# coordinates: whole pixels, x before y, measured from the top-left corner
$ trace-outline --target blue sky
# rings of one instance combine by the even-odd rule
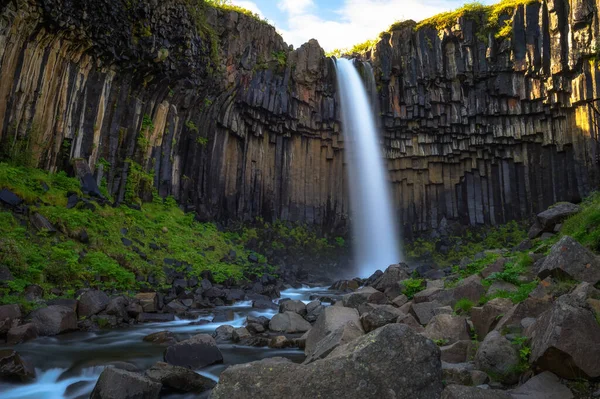
[[[469,0],[232,0],[233,3],[254,11],[270,21],[282,35],[288,44],[292,44],[296,48],[312,38],[316,38],[324,49],[329,51],[338,48],[346,48],[369,39],[374,38],[382,31],[386,29],[394,22],[399,20],[412,19],[418,21],[441,12],[457,8]],[[499,0],[484,0],[483,3],[490,4]]]

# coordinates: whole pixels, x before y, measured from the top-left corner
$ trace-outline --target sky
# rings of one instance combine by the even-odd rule
[[[285,41],[297,48],[310,39],[317,39],[320,45],[327,51],[346,48],[376,37],[393,23],[400,20],[412,19],[418,21],[441,12],[456,9],[469,0],[232,0],[233,4],[246,8],[258,14],[273,24],[282,35]],[[483,4],[492,4],[498,0],[483,0]]]

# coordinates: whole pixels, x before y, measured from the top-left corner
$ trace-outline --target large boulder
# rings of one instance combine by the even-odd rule
[[[516,329],[520,331],[521,329],[521,321],[526,318],[536,318],[551,307],[551,303],[547,299],[527,298],[526,300],[515,305],[507,311],[504,314],[500,319],[494,328],[494,330],[501,331],[508,331]]]
[[[486,292],[487,290],[482,284],[481,276],[476,275],[472,275],[459,282],[453,289],[449,290],[452,294],[451,299],[447,302],[438,297],[437,300],[446,304],[454,305],[458,301],[461,299],[467,299],[476,304]]]
[[[549,254],[545,259],[538,272],[538,278],[543,279],[549,276],[572,278],[581,282],[587,282],[594,284],[600,281],[600,258],[584,247],[572,238],[568,236],[564,236],[552,247]]]
[[[517,370],[520,360],[520,358],[516,347],[497,331],[493,331],[488,334],[480,345],[475,356],[475,364],[478,369],[496,377],[500,381],[506,384],[515,384],[518,380],[518,374]]]
[[[177,339],[174,333],[167,331],[160,331],[158,332],[152,333],[144,337],[142,341],[148,342],[153,344],[169,346],[177,343]]]
[[[44,336],[50,336],[59,334],[77,329],[77,317],[75,311],[67,307],[56,305],[46,307],[36,310],[30,314],[31,321],[37,328],[39,335]]]
[[[536,322],[526,330],[526,335],[531,338],[531,349],[530,362],[540,369],[550,371],[561,377],[569,379],[576,379],[584,377],[591,379],[600,377],[600,325],[590,310],[582,307],[573,306],[561,297],[549,310],[540,315]]]
[[[21,312],[19,305],[15,304],[10,304],[6,305],[1,305],[0,308],[0,321],[4,321],[4,320],[8,319],[11,321],[16,319],[20,319],[22,315]]]
[[[38,337],[38,329],[34,323],[27,323],[18,326],[14,326],[8,331],[7,336],[7,345],[14,345],[34,339]]]
[[[160,397],[162,385],[141,374],[112,367],[107,367],[102,372],[91,394],[90,399],[156,399]]]
[[[291,333],[302,333],[307,331],[311,329],[311,324],[299,315],[299,314],[289,311],[284,312],[276,314],[271,320],[269,324],[269,329],[273,331]]]
[[[473,307],[471,310],[471,319],[475,332],[480,340],[484,339],[487,334],[495,327],[501,317],[508,311],[513,308],[513,304],[511,300],[506,298],[495,298],[486,303],[483,307]]]
[[[283,358],[273,358],[230,367],[221,374],[219,383],[210,396],[214,399],[280,398],[292,399],[321,398],[344,398],[348,399],[383,398],[408,399],[408,398],[435,399],[440,397],[443,388],[439,350],[434,343],[414,332],[408,326],[397,324],[389,324],[336,349],[327,358],[305,365],[300,365]]]
[[[487,389],[482,389],[477,387],[473,387],[458,385],[448,385],[442,393],[441,399],[511,399],[511,396],[506,393],[502,391],[493,390]]]
[[[510,396],[511,394],[512,399],[570,399],[574,397],[570,389],[561,383],[558,377],[551,372],[545,371],[528,380],[526,383],[511,391]]]
[[[233,333],[235,329],[233,326],[227,325],[222,325],[217,328],[213,334],[213,336],[215,339],[217,343],[222,343],[232,341],[233,337]]]
[[[542,212],[537,215],[537,223],[542,230],[548,232],[553,232],[556,225],[560,223],[567,218],[571,216],[580,212],[580,206],[567,202],[563,202],[555,205]]]
[[[168,347],[164,353],[164,361],[173,365],[197,369],[210,365],[223,362],[223,357],[221,352],[217,346],[215,339],[209,335],[205,334],[200,334]]]
[[[23,360],[17,352],[11,349],[0,350],[0,380],[8,382],[29,382],[35,378],[35,371],[28,363]]]
[[[440,347],[441,355],[441,361],[449,363],[462,363],[474,357],[476,348],[476,345],[470,340],[461,340],[451,344]]]
[[[288,311],[296,313],[304,317],[307,313],[307,307],[302,301],[298,300],[287,300],[279,303],[279,312],[282,313]]]
[[[359,312],[355,309],[336,306],[325,307],[316,322],[310,330],[306,339],[305,353],[308,357],[315,350],[317,343],[323,339],[323,338],[348,322],[353,322],[357,325],[361,325],[359,318]]]
[[[318,342],[315,349],[305,361],[306,364],[310,363],[319,359],[325,358],[328,355],[335,349],[340,346],[350,342],[366,333],[360,325],[356,325],[353,321],[350,321],[341,326]]]
[[[352,293],[347,294],[342,297],[342,302],[345,307],[353,308],[358,309],[359,306],[366,303],[383,303],[387,302],[385,295],[380,291],[372,287],[364,287]]]
[[[148,378],[161,384],[165,390],[171,390],[177,392],[189,392],[200,393],[212,389],[215,385],[214,381],[198,374],[193,371],[183,367],[175,366],[162,362],[158,362],[144,373]]]
[[[431,319],[435,316],[435,310],[443,306],[442,304],[436,301],[431,301],[433,302],[413,303],[410,308],[410,312],[420,324],[424,325],[428,324]]]
[[[142,307],[143,312],[150,313],[156,312],[158,309],[158,296],[156,292],[148,292],[144,293],[139,293],[134,296],[139,302]]]
[[[462,340],[470,340],[469,328],[466,317],[459,316],[455,316],[448,314],[438,314],[432,318],[432,319],[427,325],[425,329],[424,335],[433,340],[442,340],[447,341],[448,344],[452,344]]]
[[[109,297],[102,291],[98,290],[91,290],[83,293],[79,299],[77,311],[79,317],[88,317],[99,313],[106,308],[110,301]]]
[[[372,287],[382,292],[389,288],[397,287],[400,282],[409,278],[408,270],[406,266],[402,264],[397,265],[392,265],[388,267],[385,271],[372,285]]]
[[[388,324],[395,323],[398,318],[404,313],[391,305],[381,305],[368,312],[361,315],[360,320],[366,333]]]

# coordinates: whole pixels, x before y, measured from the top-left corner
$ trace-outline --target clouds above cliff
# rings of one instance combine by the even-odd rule
[[[329,50],[349,47],[353,45],[375,37],[397,20],[412,19],[418,21],[441,12],[459,7],[467,0],[233,0],[233,3],[249,9],[259,14],[273,23],[283,36],[287,43],[298,47],[312,38],[316,38],[324,49]],[[492,4],[495,0],[485,0],[484,3]]]

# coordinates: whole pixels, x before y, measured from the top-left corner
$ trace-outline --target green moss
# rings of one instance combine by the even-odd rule
[[[596,192],[586,198],[581,205],[581,212],[564,221],[561,233],[572,237],[582,244],[597,252],[600,252],[600,193]]]
[[[403,294],[407,296],[410,300],[413,298],[415,294],[425,289],[426,285],[424,279],[414,278],[409,279],[405,280],[400,283]]]

